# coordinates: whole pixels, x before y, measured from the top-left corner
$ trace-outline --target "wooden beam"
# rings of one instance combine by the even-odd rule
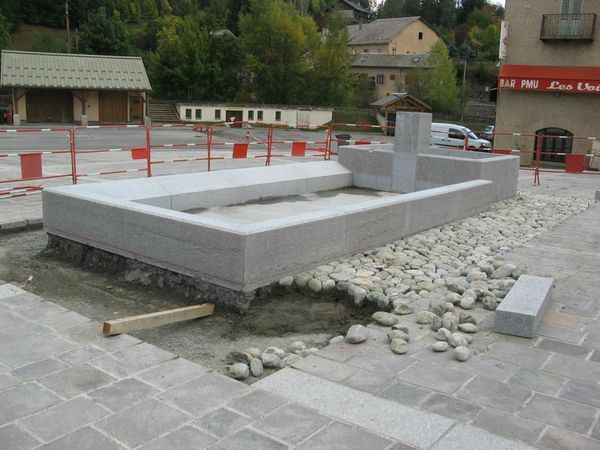
[[[152,313],[112,320],[105,321],[103,327],[103,335],[108,336],[124,333],[137,330],[149,328],[182,321],[205,317],[214,313],[214,304],[201,304]]]

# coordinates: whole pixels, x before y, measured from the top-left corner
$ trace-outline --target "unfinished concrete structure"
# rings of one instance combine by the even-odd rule
[[[396,146],[345,147],[338,160],[190,174],[51,188],[43,192],[44,226],[47,233],[191,277],[236,292],[247,293],[289,275],[341,256],[376,246],[428,228],[475,214],[488,208],[490,203],[515,194],[519,158],[466,152],[450,153],[430,150],[428,144],[431,115],[421,113],[402,113],[397,117]],[[368,193],[342,190],[354,186],[380,190]],[[252,204],[263,199],[263,205]]]

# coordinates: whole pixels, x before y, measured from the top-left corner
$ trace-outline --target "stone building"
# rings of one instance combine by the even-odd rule
[[[600,109],[600,38],[597,21],[597,14],[600,10],[600,0],[506,0],[506,19],[509,28],[506,46],[506,57],[500,70],[498,89],[495,148],[534,151],[538,148],[542,153],[540,159],[543,165],[563,167],[564,162],[597,166],[590,158],[564,156],[560,153],[581,155],[600,150],[599,142],[588,138],[600,135],[600,124],[598,113]],[[533,157],[532,153],[522,153],[522,164],[530,164]],[[501,133],[520,133],[534,136],[509,136]]]

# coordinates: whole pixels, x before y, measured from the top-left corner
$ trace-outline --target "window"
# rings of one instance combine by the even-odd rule
[[[558,128],[547,128],[536,131],[536,137],[533,149],[535,153],[539,149],[540,154],[539,156],[541,161],[560,163],[565,163],[565,158],[564,154],[570,154],[572,151],[573,137],[573,133],[567,130]],[[538,155],[534,154],[534,160]]]
[[[185,113],[185,118],[187,119],[191,119],[192,117],[192,109],[190,108],[186,108]]]
[[[376,77],[376,84],[383,84],[384,82],[384,75],[382,74],[377,74]]]
[[[466,137],[465,136],[461,130],[450,128],[448,132],[448,134],[449,138],[454,139],[463,139]]]
[[[214,116],[215,120],[221,120],[221,111],[220,109],[216,109],[214,113]]]
[[[419,32],[418,34],[418,38],[419,40],[423,40],[423,32]]]
[[[281,121],[281,111],[276,111],[275,116],[275,121]]]
[[[257,110],[257,119],[258,121],[262,121],[263,119],[263,111],[259,110],[258,112]]]
[[[395,81],[396,77],[395,74],[390,74],[389,79],[390,77],[390,81]]]
[[[583,9],[583,0],[561,0],[561,15],[577,14],[581,14]]]
[[[253,121],[254,119],[254,112],[253,110],[249,110],[247,114],[248,115],[248,119],[249,121]]]
[[[202,118],[202,109],[199,109],[199,108],[195,110],[195,119],[197,120],[201,120]]]
[[[363,53],[369,53],[369,49],[365,49],[364,48]]]

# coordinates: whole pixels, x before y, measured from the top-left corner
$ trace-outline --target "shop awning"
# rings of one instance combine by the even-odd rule
[[[498,88],[512,90],[536,91],[593,94],[600,94],[600,67],[571,67],[549,66],[521,65],[503,65],[500,70]]]

